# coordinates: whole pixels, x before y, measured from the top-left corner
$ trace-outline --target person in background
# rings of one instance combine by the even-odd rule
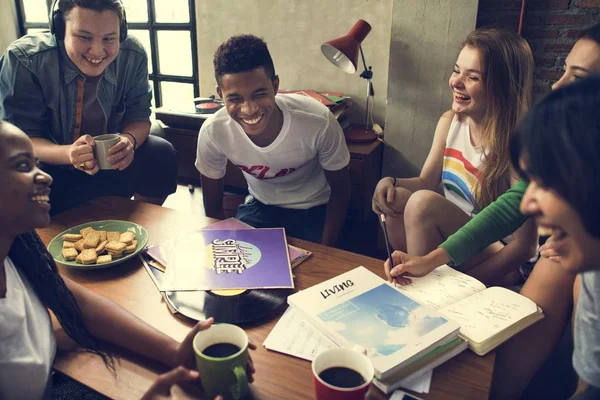
[[[373,196],[373,212],[385,215],[392,248],[404,250],[411,255],[425,255],[435,248],[509,188],[516,180],[510,166],[508,143],[518,119],[528,110],[532,98],[533,56],[528,43],[514,32],[494,28],[481,28],[472,32],[465,41],[449,81],[453,97],[452,109],[439,119],[430,152],[419,177],[406,179],[384,178],[378,183]],[[526,223],[511,236],[502,238],[462,264],[458,268],[486,284],[514,284],[520,281],[518,266],[527,262],[536,253],[537,237],[533,223]],[[390,265],[386,262],[385,269],[388,279],[406,283],[408,279],[390,276]],[[443,197],[435,191],[442,184],[444,189]]]
[[[177,154],[172,145],[162,138],[150,136],[151,92],[148,82],[147,56],[141,44],[127,33],[125,10],[121,0],[54,0],[51,18],[51,33],[39,33],[22,37],[11,44],[0,60],[0,119],[7,120],[19,127],[31,138],[44,170],[54,176],[54,187],[52,192],[53,214],[83,202],[104,195],[114,195],[161,204],[176,188]],[[94,154],[94,137],[106,133],[120,133],[120,141],[110,149],[109,160],[112,164],[112,170],[99,170]]]
[[[573,365],[583,383],[584,390],[573,397],[580,400],[600,399],[600,210],[598,203],[600,196],[600,115],[600,76],[594,76],[555,91],[533,108],[520,125],[511,144],[512,163],[530,183],[521,202],[521,213],[532,217],[540,228],[552,232],[555,248],[559,249],[553,257],[554,265],[579,277],[580,287],[574,321],[574,342]],[[513,352],[513,364],[518,364],[527,352],[524,347],[524,353]],[[523,347],[535,345],[521,342]]]
[[[34,229],[47,226],[50,222],[50,198],[52,177],[40,169],[31,140],[18,128],[8,122],[0,121],[0,186],[4,189],[0,200],[0,310],[0,399],[49,399],[52,387],[51,370],[56,351],[66,344],[56,340],[47,308],[54,313],[66,334],[86,351],[101,356],[109,367],[114,367],[114,359],[106,350],[104,343],[120,346],[140,355],[151,358],[174,370],[159,377],[144,398],[148,400],[167,395],[172,384],[188,382],[197,379],[192,341],[196,333],[211,326],[212,318],[196,324],[181,343],[156,330],[111,301],[58,274],[56,264]],[[249,374],[255,371],[249,363]]]
[[[348,167],[350,157],[341,127],[328,109],[317,101],[301,95],[277,95],[279,81],[266,42],[252,35],[238,35],[230,38],[219,46],[213,58],[218,95],[223,99],[225,107],[210,117],[201,127],[198,139],[196,166],[201,175],[205,211],[207,216],[221,219],[225,217],[223,207],[223,181],[228,160],[241,169],[248,184],[250,196],[238,209],[236,218],[257,228],[284,227],[287,235],[328,245],[335,245],[343,225],[350,196],[351,185]]]
[[[573,307],[573,298],[578,298],[579,278],[552,262],[560,253],[560,241],[557,245],[554,235],[550,237],[540,249],[540,259],[532,270],[524,270],[522,274],[528,278],[519,293],[531,299],[543,309],[545,318],[518,335],[505,345],[497,354],[495,371],[507,371],[506,375],[497,372],[495,387],[499,390],[504,387],[510,387],[515,395],[522,391],[555,349],[568,323]],[[397,250],[392,256],[393,260],[390,266],[392,276],[422,276],[443,264],[460,265],[493,243],[515,231],[528,217],[520,213],[519,206],[528,185],[527,180],[521,180],[456,232],[450,236],[436,249],[424,256],[412,256]],[[591,74],[600,73],[600,23],[584,29],[565,60],[564,75],[551,87],[555,90],[585,78]],[[513,353],[526,355],[517,365],[513,365]],[[546,236],[551,232],[545,232],[542,228],[539,235]],[[535,342],[536,346],[525,345]]]

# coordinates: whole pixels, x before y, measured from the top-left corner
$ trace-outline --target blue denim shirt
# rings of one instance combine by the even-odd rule
[[[57,41],[54,35],[45,33],[23,36],[11,44],[0,60],[0,118],[13,123],[31,137],[41,137],[58,144],[69,144],[73,142],[76,119],[77,95],[77,81],[85,77],[72,62],[66,53],[63,41]],[[116,58],[106,69],[98,84],[97,98],[107,120],[107,132],[120,132],[123,126],[134,121],[149,121],[151,101],[151,90],[148,81],[147,56],[142,45],[134,37],[128,37],[120,46],[120,51]]]

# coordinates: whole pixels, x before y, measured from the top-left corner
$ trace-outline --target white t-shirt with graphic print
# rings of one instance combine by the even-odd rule
[[[198,139],[196,167],[202,175],[212,179],[220,179],[224,177],[228,160],[242,170],[247,182],[250,194],[257,200],[265,204],[294,209],[305,209],[328,203],[330,194],[330,189],[323,170],[334,171],[342,169],[348,165],[350,156],[341,127],[327,107],[315,100],[305,96],[292,94],[276,96],[275,100],[283,115],[283,126],[277,138],[267,147],[256,146],[250,139],[239,124],[229,116],[224,107],[205,121],[200,130]]]

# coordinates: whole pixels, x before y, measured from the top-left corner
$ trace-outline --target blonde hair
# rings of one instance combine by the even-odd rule
[[[483,71],[483,80],[486,88],[487,108],[482,124],[480,144],[484,149],[485,157],[475,189],[475,197],[481,210],[492,202],[510,187],[511,168],[509,143],[518,120],[528,111],[532,101],[532,92],[534,61],[531,49],[527,42],[515,32],[497,28],[480,28],[470,33],[462,46],[472,48],[478,51]]]

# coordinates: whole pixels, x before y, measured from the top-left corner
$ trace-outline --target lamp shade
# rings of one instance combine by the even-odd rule
[[[346,72],[353,74],[357,71],[358,57],[361,43],[366,37],[371,29],[370,24],[361,19],[354,25],[348,34],[339,38],[326,42],[321,45],[322,52],[329,61]]]

